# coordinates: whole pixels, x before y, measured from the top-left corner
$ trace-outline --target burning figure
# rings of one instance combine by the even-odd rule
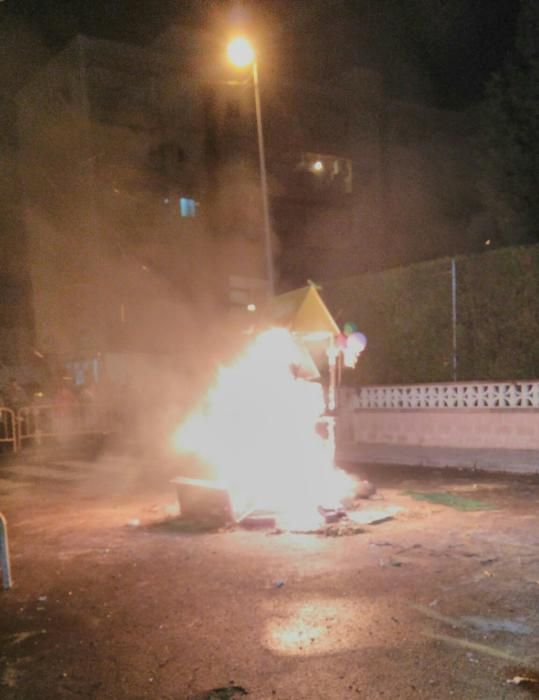
[[[220,368],[215,384],[210,390],[202,406],[179,428],[174,437],[175,448],[192,453],[213,469],[216,479],[224,484],[230,495],[234,512],[238,514],[251,509],[269,510],[278,514],[279,523],[288,527],[308,527],[320,522],[319,505],[334,507],[349,493],[353,483],[348,475],[334,467],[334,441],[322,438],[316,427],[325,412],[325,403],[321,385],[298,377],[297,368],[305,365],[301,349],[289,330],[282,328],[273,328],[257,335],[233,365]]]
[[[270,308],[272,321],[276,326],[256,334],[234,363],[219,369],[216,379],[201,406],[176,431],[173,444],[178,451],[193,454],[212,470],[215,479],[228,494],[236,518],[253,511],[271,511],[280,526],[295,529],[316,528],[324,519],[324,513],[338,511],[342,500],[353,493],[355,482],[334,464],[335,443],[333,426],[336,397],[337,369],[341,360],[348,366],[354,366],[364,346],[352,343],[339,344],[340,330],[318,293],[315,285],[274,297]],[[329,383],[326,397],[319,381],[320,373],[314,358],[318,356],[328,365]]]

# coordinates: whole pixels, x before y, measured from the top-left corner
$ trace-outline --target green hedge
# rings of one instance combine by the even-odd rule
[[[361,358],[357,368],[345,372],[344,381],[353,384],[387,384],[452,381],[452,339],[451,260],[446,258],[373,274],[365,274],[325,284],[321,294],[341,326],[347,321],[355,321],[368,338],[368,349]],[[457,351],[459,380],[488,380],[531,379],[539,377],[539,246],[508,248],[472,256],[456,258],[457,280]]]

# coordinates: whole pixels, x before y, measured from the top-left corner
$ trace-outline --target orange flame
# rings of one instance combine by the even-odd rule
[[[212,466],[218,479],[228,488],[235,511],[239,513],[250,508],[268,509],[279,513],[279,522],[289,527],[310,527],[319,524],[318,505],[333,507],[350,491],[352,482],[349,476],[334,467],[334,441],[322,438],[315,429],[325,409],[322,386],[295,377],[290,367],[301,362],[301,352],[290,332],[284,329],[275,328],[258,334],[233,365],[220,368],[214,385],[210,390],[201,408],[193,414],[177,430],[173,439],[174,447],[179,451],[194,453],[204,462]]]

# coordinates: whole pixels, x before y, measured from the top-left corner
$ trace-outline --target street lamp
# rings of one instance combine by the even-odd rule
[[[238,68],[245,68],[251,65],[254,90],[257,130],[261,187],[264,233],[264,238],[268,285],[268,291],[271,298],[274,294],[274,275],[271,228],[270,223],[267,178],[260,97],[256,55],[252,45],[245,37],[237,37],[229,43],[227,52],[230,62]]]

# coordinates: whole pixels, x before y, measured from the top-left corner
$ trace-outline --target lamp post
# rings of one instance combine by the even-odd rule
[[[260,176],[264,234],[264,241],[269,297],[273,296],[275,291],[272,240],[269,210],[269,204],[264,141],[257,61],[255,52],[250,42],[242,37],[237,37],[229,43],[227,52],[230,63],[239,68],[245,68],[251,65],[254,90],[258,146]]]

